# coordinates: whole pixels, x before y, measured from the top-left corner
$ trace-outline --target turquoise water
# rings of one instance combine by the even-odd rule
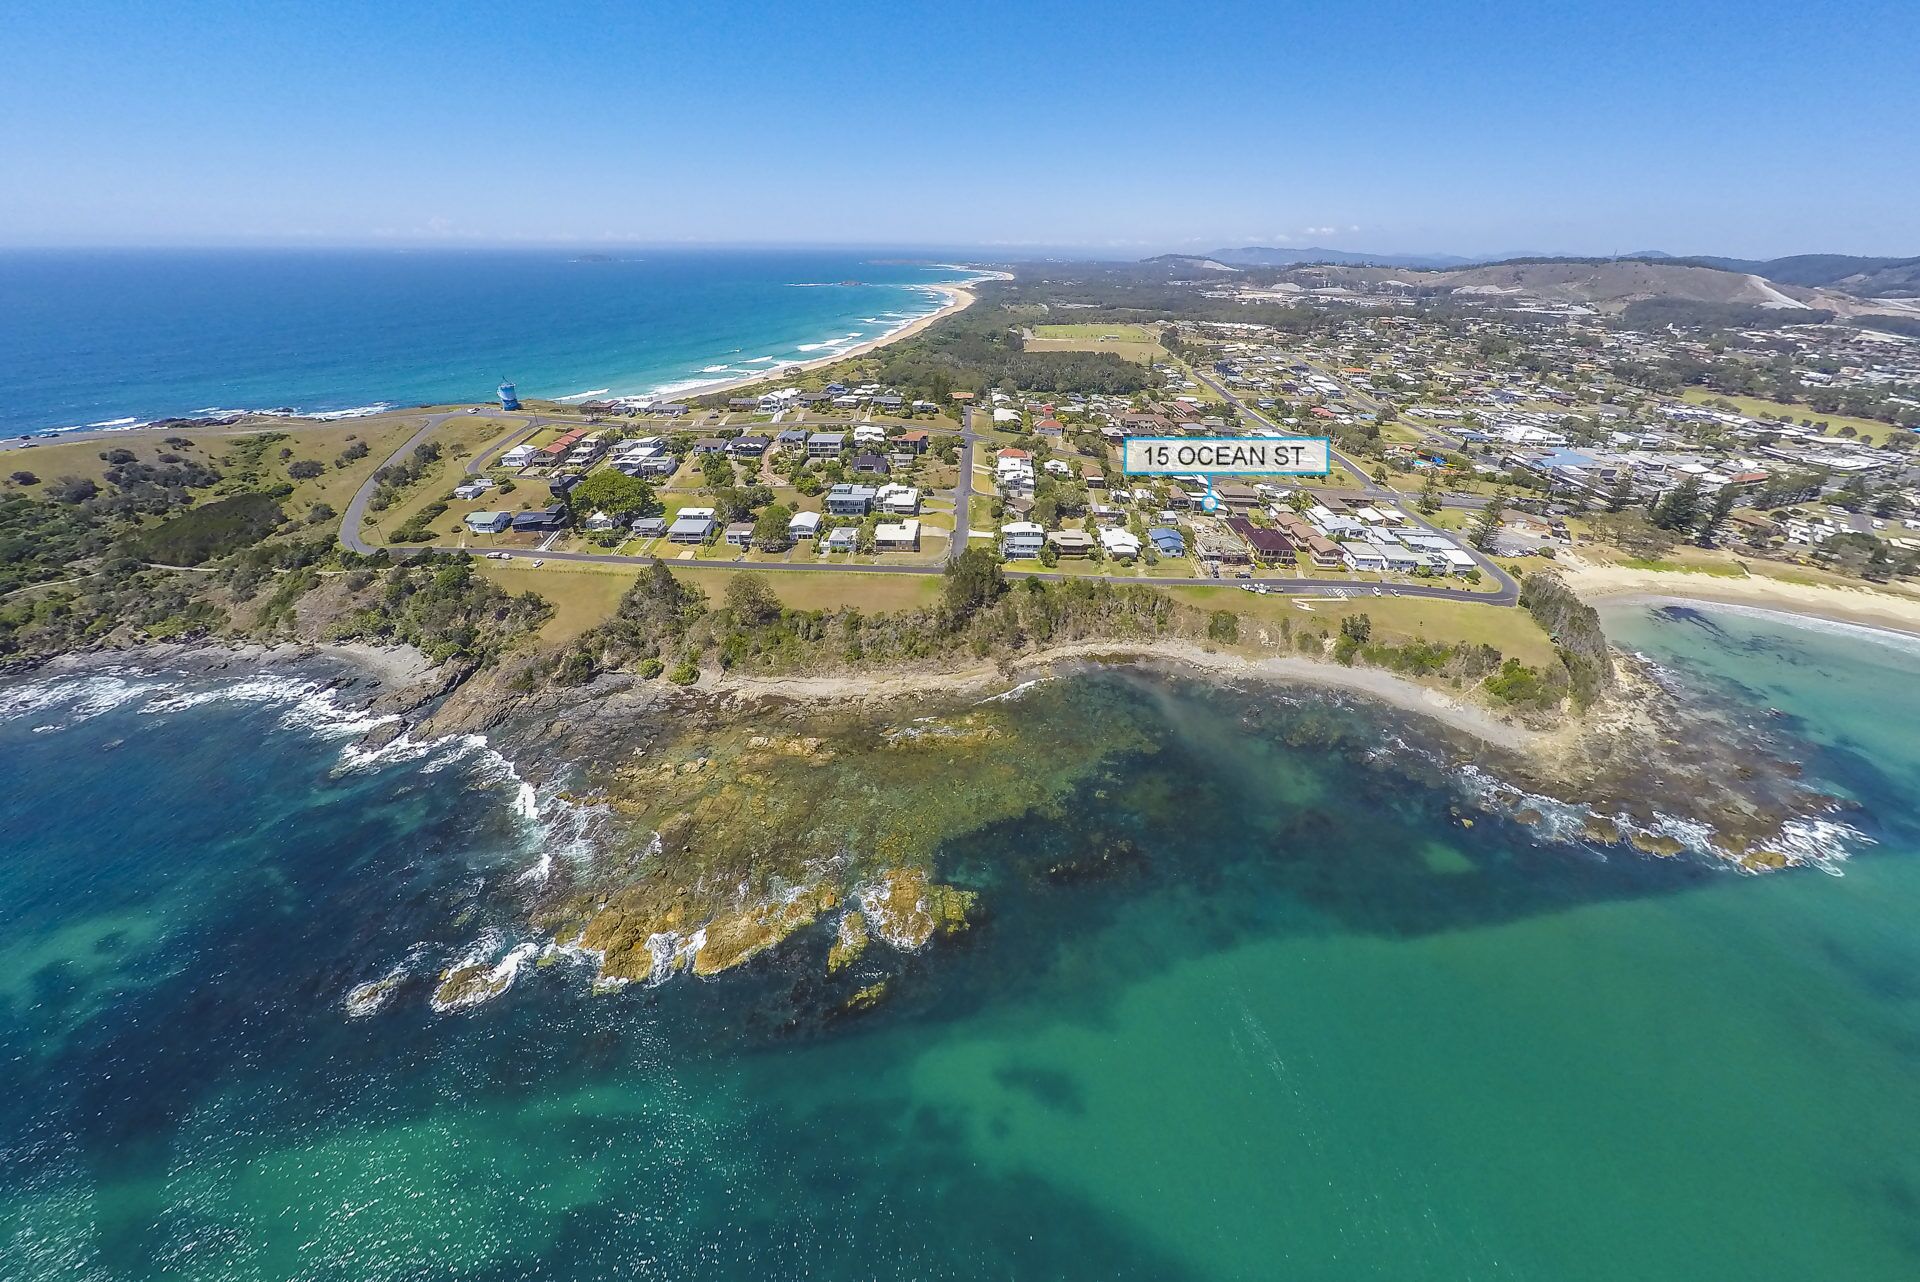
[[[569,251],[95,251],[0,251],[0,368],[6,371],[0,433],[133,423],[219,410],[290,407],[310,413],[491,398],[500,379],[513,380],[523,398],[668,393],[837,353],[938,309],[942,300],[923,286],[968,278],[958,269],[903,263],[852,252],[632,251],[612,261],[584,261]]]
[[[1254,695],[1114,674],[1054,681],[1027,694],[1032,716],[1072,720],[1118,702],[1152,727],[1152,746],[1098,774],[1064,809],[965,834],[944,850],[942,875],[983,892],[978,924],[920,955],[862,958],[893,984],[888,1002],[863,1017],[834,1018],[817,979],[822,938],[806,937],[742,972],[594,996],[579,965],[527,966],[504,996],[468,1011],[434,1014],[425,977],[493,930],[495,956],[515,940],[516,877],[578,834],[555,804],[527,819],[511,772],[475,743],[360,763],[318,698],[264,684],[237,700],[199,682],[20,686],[0,727],[0,817],[11,843],[0,873],[0,1277],[459,1278],[730,1277],[1911,1279],[1920,1263],[1920,829],[1910,806],[1920,761],[1914,651],[1737,615],[1641,611],[1608,619],[1615,632],[1712,698],[1792,715],[1809,770],[1858,801],[1843,877],[1812,871],[1762,877],[1537,841],[1530,830],[1487,817],[1462,828],[1447,771],[1393,739],[1418,736],[1389,714],[1316,696]],[[1099,878],[1061,880],[1046,870],[1125,838],[1138,853]],[[399,964],[410,976],[376,1014],[349,1019],[342,995]]]

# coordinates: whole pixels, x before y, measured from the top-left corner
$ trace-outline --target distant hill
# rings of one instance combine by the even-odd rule
[[[1335,250],[1317,247],[1283,248],[1254,246],[1214,251],[1204,257],[1225,264],[1241,267],[1279,267],[1308,264],[1321,264],[1429,268],[1463,266],[1480,260],[1455,255],[1435,254],[1398,254]]]
[[[1748,260],[1707,256],[1670,260],[1675,262],[1757,275],[1779,284],[1816,289],[1830,289],[1857,297],[1920,297],[1920,257],[1892,258],[1829,254],[1805,254],[1766,260]]]

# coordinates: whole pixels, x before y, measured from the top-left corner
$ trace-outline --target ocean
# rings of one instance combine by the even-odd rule
[[[0,687],[0,1064],[0,1278],[39,1279],[1140,1278],[1899,1279],[1920,1275],[1920,767],[1920,655],[1911,644],[1725,610],[1613,607],[1608,627],[1691,692],[1794,733],[1808,774],[1849,799],[1832,865],[1764,876],[1568,843],[1472,808],[1407,716],[1322,692],[1236,689],[1117,671],[1062,677],[1023,692],[1023,716],[1061,733],[1124,715],[1146,732],[1060,804],[956,835],[940,851],[940,876],[981,893],[972,929],[891,961],[888,1000],[856,1017],[829,1017],[816,1002],[819,938],[799,939],[738,971],[595,994],[578,960],[534,952],[512,909],[546,860],[592,859],[604,817],[528,787],[479,739],[355,752],[360,723],[302,680],[112,675],[18,679]],[[467,1010],[434,1011],[431,976],[460,956],[521,959],[504,994]],[[1096,876],[1058,876],[1094,847],[1130,852]],[[347,993],[392,977],[371,1013],[350,1014]]]
[[[378,407],[487,400],[504,378],[524,397],[548,399],[680,393],[708,384],[843,352],[938,310],[944,300],[926,286],[974,279],[978,273],[850,251],[615,251],[605,257],[560,248],[546,251],[190,250],[0,251],[0,368],[7,372],[0,408],[0,434],[124,425],[218,411],[290,408],[306,413],[341,414]]]

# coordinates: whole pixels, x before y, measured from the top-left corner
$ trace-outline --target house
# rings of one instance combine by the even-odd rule
[[[462,500],[470,500],[478,497],[493,487],[493,481],[489,478],[479,477],[457,486],[453,492],[454,498]]]
[[[905,400],[901,395],[887,394],[874,397],[872,403],[878,409],[889,412],[897,412],[905,406]]]
[[[1294,545],[1280,529],[1257,526],[1245,517],[1234,516],[1227,518],[1226,524],[1248,544],[1256,558],[1263,562],[1291,562],[1294,555]]]
[[[844,483],[831,487],[825,499],[825,511],[836,516],[864,516],[871,511],[878,492],[873,487]]]
[[[1138,558],[1142,549],[1141,541],[1128,530],[1117,528],[1103,528],[1098,531],[1099,541],[1106,554],[1120,561],[1131,561]]]
[[[829,553],[851,553],[857,550],[859,531],[851,527],[842,527],[830,531],[825,543],[825,551]]]
[[[880,523],[875,530],[875,551],[919,551],[921,524],[916,518],[897,523]]]
[[[727,524],[723,537],[727,544],[744,549],[751,546],[754,530],[754,522],[740,521]]]
[[[812,458],[834,458],[839,456],[845,446],[845,434],[834,432],[815,432],[808,439],[807,446],[808,456]]]
[[[526,531],[546,531],[563,529],[568,523],[568,511],[564,504],[554,504],[547,507],[519,513],[512,516],[512,529],[517,532]]]
[[[1081,465],[1080,473],[1084,484],[1090,489],[1105,488],[1107,483],[1104,471],[1098,463],[1086,462]]]
[[[1214,486],[1214,492],[1220,503],[1230,510],[1238,512],[1246,512],[1260,506],[1260,497],[1254,489],[1244,484],[1232,483],[1219,483]]]
[[[636,518],[631,522],[630,529],[631,533],[640,538],[655,538],[662,537],[667,533],[668,523],[665,517],[654,516]]]
[[[1010,560],[1038,559],[1046,534],[1040,525],[1030,522],[1013,522],[1000,527],[1002,558]]]
[[[710,537],[717,525],[714,508],[689,507],[681,509],[669,527],[667,534],[669,541],[678,544],[701,544]]]
[[[898,515],[914,515],[920,511],[920,494],[918,488],[892,483],[878,487],[873,500],[882,511]]]
[[[882,445],[886,439],[885,428],[875,424],[862,424],[855,427],[852,436],[856,447]]]
[[[807,449],[810,433],[804,429],[788,429],[780,432],[775,440],[780,450],[797,449]]]
[[[851,465],[854,472],[861,474],[876,475],[890,475],[890,465],[885,458],[877,454],[860,454],[854,458]]]
[[[1387,562],[1382,550],[1379,546],[1369,543],[1357,541],[1349,541],[1341,544],[1348,565],[1356,571],[1373,572],[1384,572],[1387,568]]]
[[[758,399],[754,397],[732,397],[728,403],[728,410],[734,412],[752,412],[758,408]]]
[[[464,519],[466,527],[470,532],[478,534],[497,534],[509,528],[512,523],[512,514],[504,511],[478,511],[468,513]]]
[[[1081,530],[1063,530],[1051,532],[1046,539],[1061,556],[1077,557],[1089,555],[1095,545],[1094,537]]]
[[[1397,543],[1381,543],[1379,547],[1388,569],[1393,572],[1408,573],[1415,571],[1424,563],[1424,558],[1413,550]]]
[[[1164,556],[1180,557],[1186,554],[1185,539],[1178,530],[1170,527],[1161,526],[1148,529],[1148,537],[1153,543],[1160,554]]]
[[[522,444],[505,451],[500,457],[499,462],[500,466],[511,469],[522,469],[529,465],[534,459],[537,452],[534,446]]]
[[[815,538],[818,534],[822,520],[821,513],[808,511],[795,514],[789,522],[788,531],[789,538],[795,540]]]
[[[584,524],[586,529],[593,532],[602,532],[612,530],[616,524],[615,520],[603,510],[596,510],[586,520]]]
[[[771,443],[768,438],[758,435],[744,435],[733,440],[728,451],[735,459],[749,459],[762,457],[770,447]]]
[[[692,452],[696,457],[714,453],[723,453],[728,450],[729,442],[723,438],[700,438],[693,443]]]
[[[896,439],[895,445],[916,454],[925,453],[930,443],[930,433],[924,430],[915,430],[904,433]]]
[[[1276,527],[1282,531],[1299,550],[1304,550],[1315,567],[1321,569],[1340,568],[1345,562],[1345,556],[1340,547],[1318,531],[1301,515],[1290,510],[1276,509],[1271,515]]]
[[[547,482],[551,493],[557,496],[564,496],[584,478],[577,474],[567,473],[551,477]]]

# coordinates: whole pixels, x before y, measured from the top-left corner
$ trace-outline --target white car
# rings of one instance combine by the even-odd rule
[[[511,559],[511,555],[507,552],[503,551],[491,551],[485,554],[488,559],[505,560]]]
[[[531,568],[538,568],[544,565],[544,559],[535,559],[530,562]]]

